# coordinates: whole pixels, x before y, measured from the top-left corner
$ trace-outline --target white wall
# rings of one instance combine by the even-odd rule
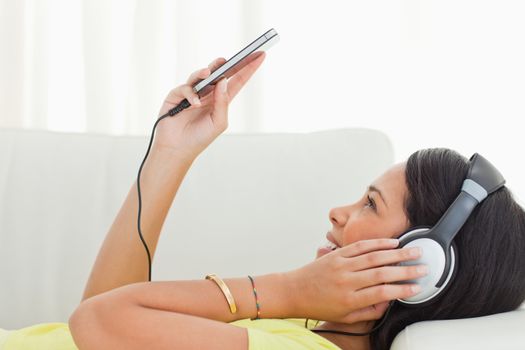
[[[506,177],[508,185],[521,199],[525,199],[524,167],[521,154],[525,149],[523,121],[525,113],[525,1],[439,0],[318,1],[289,1],[265,0],[262,27],[274,26],[281,34],[281,42],[271,50],[262,77],[264,84],[260,129],[266,131],[312,130],[348,126],[361,126],[382,129],[392,138],[398,160],[402,160],[420,147],[452,147],[467,156],[475,152],[481,153],[494,163]]]
[[[205,0],[201,1],[141,0],[0,0],[0,126],[39,128],[66,131],[83,131],[122,134],[147,134],[167,90],[186,80],[190,73],[218,56],[229,57],[259,34],[272,27],[280,33],[281,41],[269,51],[267,60],[255,78],[238,97],[231,107],[229,132],[260,131],[307,131],[345,127],[370,127],[385,131],[392,139],[398,161],[420,148],[441,146],[454,148],[467,156],[478,151],[491,160],[506,176],[509,188],[525,200],[524,168],[521,164],[521,153],[525,148],[524,136],[519,125],[525,114],[525,20],[525,2],[521,0],[401,0],[349,1]]]

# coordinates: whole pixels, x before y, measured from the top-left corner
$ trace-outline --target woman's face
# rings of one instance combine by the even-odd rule
[[[395,238],[409,228],[409,223],[404,208],[404,201],[407,191],[405,180],[405,163],[401,163],[392,167],[369,186],[361,199],[355,203],[350,205],[331,209],[329,213],[329,218],[333,227],[326,237],[340,247],[362,240],[380,238]],[[320,248],[317,253],[317,259],[332,250]]]

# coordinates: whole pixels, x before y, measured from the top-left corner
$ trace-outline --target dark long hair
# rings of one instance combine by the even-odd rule
[[[525,212],[516,202],[507,188],[503,187],[485,199],[473,212],[454,240],[458,250],[458,270],[451,286],[433,303],[426,306],[411,308],[395,303],[384,325],[370,336],[371,349],[376,350],[388,350],[397,334],[410,324],[421,321],[465,318],[476,317],[509,311],[518,308],[525,300]],[[468,171],[468,159],[449,149],[438,148],[417,151],[408,158],[405,171],[408,194],[405,200],[405,210],[411,226],[434,225],[458,194]]]

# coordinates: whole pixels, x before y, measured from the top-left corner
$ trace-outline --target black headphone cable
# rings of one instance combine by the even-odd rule
[[[171,109],[166,113],[157,119],[153,127],[151,134],[148,148],[144,158],[140,166],[137,177],[138,206],[138,218],[137,223],[138,233],[141,241],[145,249],[147,255],[148,261],[148,281],[151,281],[152,275],[152,266],[151,255],[148,247],[143,236],[141,229],[141,220],[142,202],[140,186],[140,177],[142,169],[147,158],[149,154],[152,144],[156,127],[161,120],[165,118],[174,116],[192,105],[185,99],[176,106]]]
[[[142,200],[140,185],[140,177],[143,167],[151,149],[152,144],[156,128],[160,121],[168,117],[174,116],[191,106],[188,100],[186,98],[176,106],[171,109],[166,113],[158,118],[153,126],[148,147],[145,155],[139,168],[137,179],[138,205],[138,210],[137,227],[139,236],[147,254],[148,264],[148,281],[151,281],[152,277],[152,263],[150,251],[141,231],[141,222]],[[365,336],[371,334],[382,326],[388,315],[394,303],[392,300],[387,309],[380,322],[371,331],[364,333],[356,333],[333,330],[311,330],[312,332],[321,333],[332,333],[350,336]],[[307,328],[308,319],[305,320],[305,328]]]

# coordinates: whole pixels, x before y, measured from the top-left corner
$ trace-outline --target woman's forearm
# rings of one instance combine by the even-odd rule
[[[136,181],[131,188],[102,245],[93,267],[83,295],[83,300],[90,297],[131,283],[147,281],[148,273],[147,255],[138,234],[137,226],[138,200]],[[141,224],[141,230],[144,238],[153,257],[164,221],[178,189],[192,162],[170,153],[163,149],[152,148],[142,170],[140,182],[142,203]]]
[[[231,322],[236,320],[257,317],[257,310],[253,290],[250,280],[246,277],[223,279],[234,298],[237,308],[237,312],[232,314],[225,296],[215,282],[210,280],[195,280],[143,283],[136,284],[114,291],[111,297],[123,301],[130,306],[138,306],[151,309],[174,312],[201,317],[218,321]],[[299,298],[295,282],[285,273],[273,273],[254,277],[258,300],[260,307],[260,318],[283,318],[300,317],[296,302]]]
[[[238,311],[232,315],[224,296],[215,282],[208,280],[138,283],[122,287],[83,301],[68,321],[71,333],[79,349],[112,349],[116,348],[137,349],[151,348],[162,349],[221,349],[244,350],[249,349],[247,332],[243,328],[225,323],[257,316],[254,296],[249,278],[224,279],[234,297]],[[299,296],[298,285],[287,273],[278,273],[254,277],[261,311],[261,318],[281,318],[300,317],[301,310],[295,305]]]

